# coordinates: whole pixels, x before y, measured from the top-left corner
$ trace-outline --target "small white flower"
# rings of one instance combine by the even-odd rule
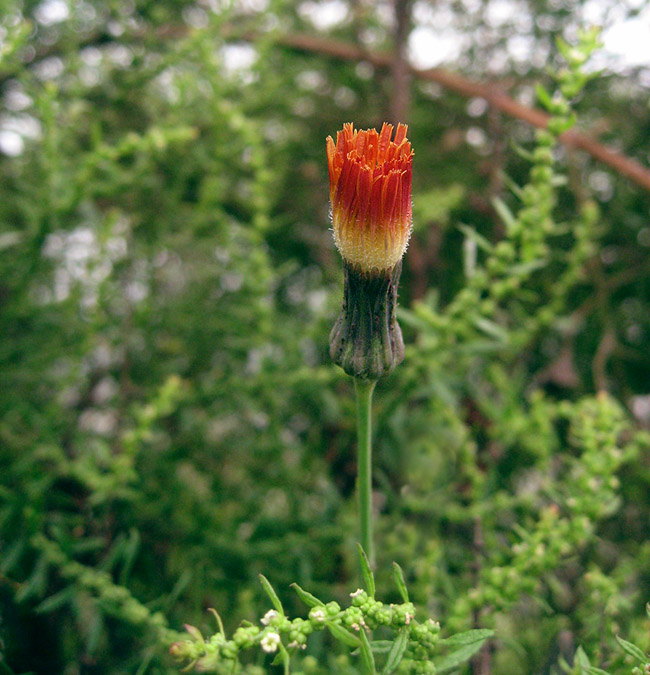
[[[320,622],[324,622],[326,617],[325,612],[321,609],[314,609],[310,614],[311,618],[316,621]]]
[[[278,633],[272,632],[265,635],[262,639],[260,643],[263,650],[267,653],[272,653],[276,651],[280,642],[280,637]]]
[[[264,616],[261,620],[261,623],[266,626],[270,624],[272,621],[278,617],[278,613],[276,610],[270,609]]]
[[[405,624],[408,625],[409,625],[411,621],[414,617],[414,615],[407,612],[406,614],[405,612]]]
[[[351,628],[356,631],[360,631],[360,626],[359,624],[355,622],[356,623],[352,623]]]
[[[357,590],[351,593],[350,592],[350,597],[353,598],[355,598],[359,596],[364,592],[363,589],[359,588]]]

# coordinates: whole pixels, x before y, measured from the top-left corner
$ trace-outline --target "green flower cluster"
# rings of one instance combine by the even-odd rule
[[[288,674],[291,656],[306,648],[308,638],[312,633],[327,630],[335,640],[359,654],[363,673],[376,673],[375,656],[385,660],[383,673],[436,673],[436,659],[441,658],[452,664],[461,663],[471,657],[493,633],[488,630],[476,630],[442,640],[440,624],[429,618],[422,622],[415,618],[416,610],[409,598],[399,566],[394,565],[394,579],[404,602],[397,604],[385,604],[374,597],[374,579],[364,553],[360,551],[364,581],[369,590],[358,589],[350,594],[350,605],[343,609],[336,600],[325,603],[295,584],[293,586],[300,599],[310,607],[307,619],[286,617],[278,597],[268,581],[261,575],[262,584],[274,605],[260,620],[258,625],[246,621],[236,630],[231,638],[227,639],[220,616],[212,609],[220,631],[206,639],[196,627],[186,625],[187,637],[171,645],[170,652],[173,657],[199,672],[231,673],[240,667],[239,656],[245,650],[257,648],[266,654],[276,654],[275,663],[283,663]],[[371,640],[371,632],[380,629],[396,633],[394,640]],[[440,658],[441,646],[460,648]]]
[[[435,672],[418,663],[431,660],[439,643],[440,624],[430,619],[422,623],[415,620],[415,608],[411,602],[387,605],[371,597],[364,591],[360,589],[351,594],[351,605],[344,609],[335,601],[317,604],[312,607],[306,619],[298,618],[290,619],[274,609],[269,610],[260,621],[260,625],[245,623],[236,629],[230,640],[220,631],[206,639],[195,626],[186,625],[188,637],[173,644],[170,649],[171,656],[181,661],[187,661],[199,672],[230,672],[242,651],[257,647],[268,654],[293,654],[306,647],[308,637],[313,633],[327,629],[335,638],[351,647],[358,646],[360,633],[367,633],[382,626],[396,630],[405,629],[411,643],[410,670],[400,672]],[[299,590],[300,597],[305,597],[305,591]]]
[[[152,641],[157,644],[168,643],[179,635],[176,631],[169,629],[164,615],[160,612],[154,612],[135,598],[125,586],[115,584],[110,574],[84,565],[76,561],[69,559],[58,543],[39,534],[32,536],[31,545],[41,553],[42,564],[56,568],[59,575],[74,585],[56,595],[52,596],[41,604],[41,610],[51,609],[69,599],[71,588],[78,587],[84,590],[97,600],[108,614],[116,616],[132,625],[148,631]]]

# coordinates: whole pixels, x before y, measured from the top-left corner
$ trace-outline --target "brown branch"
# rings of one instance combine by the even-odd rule
[[[394,0],[394,17],[395,25],[393,47],[393,53],[394,57],[390,65],[392,84],[392,93],[389,104],[390,110],[389,117],[394,124],[408,121],[408,111],[410,102],[411,80],[412,76],[406,50],[408,37],[411,29],[410,22],[411,0]]]
[[[420,70],[410,66],[409,69],[412,76],[418,79],[434,82],[463,96],[483,98],[491,105],[512,117],[526,122],[536,127],[545,128],[550,118],[547,114],[519,103],[493,84],[487,84],[473,81],[455,73],[438,68]],[[346,61],[367,61],[378,67],[392,67],[392,55],[387,53],[370,52],[358,46],[318,36],[302,34],[289,34],[277,37],[279,43],[298,50],[328,55]],[[596,140],[578,131],[572,130],[561,136],[560,141],[567,146],[581,149],[646,190],[650,191],[650,171],[638,162],[600,143]]]
[[[463,96],[483,98],[491,105],[512,117],[540,128],[546,128],[549,117],[546,113],[526,106],[514,100],[497,86],[473,81],[455,73],[438,68],[421,71],[409,65],[407,70],[413,78],[434,82]],[[302,51],[323,54],[347,61],[366,61],[378,67],[391,68],[394,59],[391,53],[371,52],[356,45],[314,35],[296,33],[277,36],[277,43]],[[581,149],[646,190],[650,191],[650,170],[635,160],[620,153],[579,132],[572,130],[560,137],[561,142],[567,146]],[[171,25],[158,28],[156,33],[161,39],[182,37],[188,33],[187,27]],[[259,34],[226,27],[223,31],[227,39],[250,41],[257,39]],[[77,48],[113,40],[102,34],[88,35],[78,43]],[[37,51],[35,62],[52,55],[62,53],[58,45]],[[0,73],[0,87],[13,76],[14,72]],[[135,38],[142,38],[144,31],[135,31]]]

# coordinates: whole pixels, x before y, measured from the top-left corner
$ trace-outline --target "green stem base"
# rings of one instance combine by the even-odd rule
[[[376,382],[355,378],[355,385],[357,409],[358,455],[357,480],[357,487],[359,507],[360,535],[360,542],[367,556],[371,566],[375,564],[373,534],[372,483],[372,397]]]

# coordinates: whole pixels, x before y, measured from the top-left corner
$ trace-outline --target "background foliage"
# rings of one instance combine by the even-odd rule
[[[292,581],[324,598],[342,601],[356,587],[354,409],[351,382],[327,360],[327,337],[341,299],[341,266],[330,240],[324,138],[350,119],[363,128],[405,114],[414,148],[414,237],[405,261],[400,316],[408,345],[405,364],[377,388],[376,405],[377,585],[390,595],[390,561],[401,563],[415,605],[441,622],[443,633],[481,626],[498,631],[466,673],[555,673],[592,666],[630,673],[634,656],[617,645],[616,634],[649,650],[645,604],[650,598],[648,423],[650,419],[649,193],[586,154],[560,146],[553,154],[567,180],[548,201],[509,189],[528,181],[531,130],[475,97],[461,96],[399,70],[327,56],[316,41],[301,49],[283,39],[298,33],[347,41],[375,51],[403,50],[405,38],[431,26],[435,36],[451,35],[463,48],[446,66],[509,90],[510,95],[532,104],[534,81],[552,87],[544,66],[561,62],[553,39],[562,31],[570,38],[589,13],[587,3],[522,2],[504,19],[495,0],[480,2],[214,2],[16,0],[0,3],[0,375],[0,673],[178,673],[167,649],[185,622],[215,631],[207,607],[218,607],[229,631],[268,609],[257,575],[266,574],[293,616],[307,613],[288,588]],[[602,71],[575,104],[581,128],[648,165],[648,68],[625,69],[601,56]],[[356,672],[355,657],[338,656],[322,636],[296,664],[296,672]],[[599,6],[606,24],[643,8],[604,0]],[[261,652],[249,658],[270,669]]]

